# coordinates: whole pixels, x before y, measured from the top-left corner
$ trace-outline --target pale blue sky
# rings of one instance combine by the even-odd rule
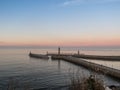
[[[53,45],[72,45],[76,46],[83,45],[81,46],[88,45],[120,45],[120,0],[0,0],[0,45],[48,45],[46,46]]]

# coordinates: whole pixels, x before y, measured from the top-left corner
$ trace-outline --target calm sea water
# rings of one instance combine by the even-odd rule
[[[81,77],[89,76],[93,72],[86,69],[80,66],[78,66],[68,62],[56,60],[50,60],[52,59],[46,60],[30,58],[28,55],[29,51],[31,51],[35,53],[40,53],[45,54],[46,52],[47,51],[55,53],[57,50],[57,48],[0,48],[0,90],[7,90],[7,88],[9,85],[9,84],[13,83],[17,84],[15,86],[19,88],[28,87],[34,88],[34,89],[53,90],[65,90],[69,89],[67,87],[70,83],[70,81],[73,76],[77,76],[77,75]],[[100,50],[102,49],[89,49],[87,50],[83,49],[79,52],[87,54],[106,55],[120,55],[120,49],[112,49],[110,50],[106,49]],[[104,83],[108,85],[115,84],[120,84],[120,82],[118,81],[116,81],[109,77],[101,75],[98,76],[103,79]],[[114,68],[120,69],[120,62],[112,62],[104,61],[106,62],[96,61],[98,60],[94,61],[94,60],[92,61],[101,64],[103,64],[109,66],[116,67]],[[61,49],[63,53],[76,53],[78,48],[63,48]],[[110,62],[111,64],[111,65],[109,64]],[[21,88],[20,90],[22,90]]]

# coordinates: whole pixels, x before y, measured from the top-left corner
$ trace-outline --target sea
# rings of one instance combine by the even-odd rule
[[[58,47],[0,47],[0,90],[13,90],[9,88],[15,88],[15,90],[24,90],[24,88],[28,88],[25,90],[69,90],[70,85],[73,78],[80,78],[89,77],[89,75],[94,74],[98,76],[98,78],[100,78],[105,85],[111,85],[115,84],[116,85],[120,85],[120,81],[99,73],[99,74],[89,70],[81,66],[76,65],[62,60],[52,60],[50,57],[48,60],[40,59],[33,58],[29,57],[29,52],[40,54],[53,53],[57,53]],[[120,56],[120,48],[118,47],[112,47],[114,48],[108,47],[65,47],[61,47],[61,53],[72,54],[76,54],[78,51],[79,50],[81,54],[94,55],[105,55]],[[114,61],[94,60],[88,60],[87,58],[87,61],[89,61],[100,64],[110,67],[120,70],[120,61]]]

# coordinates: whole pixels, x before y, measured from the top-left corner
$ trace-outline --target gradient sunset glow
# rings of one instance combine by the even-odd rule
[[[0,46],[120,46],[120,0],[100,0],[102,1],[94,0],[0,0]]]

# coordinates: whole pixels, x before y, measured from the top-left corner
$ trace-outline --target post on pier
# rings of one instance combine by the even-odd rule
[[[46,55],[48,55],[48,51],[47,50]]]
[[[58,47],[58,55],[60,55],[60,47]]]

